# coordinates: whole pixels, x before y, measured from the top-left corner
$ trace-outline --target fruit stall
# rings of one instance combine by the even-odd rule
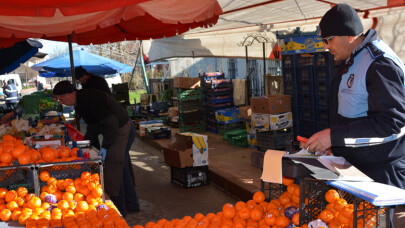
[[[47,99],[39,100],[37,95],[28,95],[32,96],[23,101],[37,101],[34,108],[31,103],[24,102],[22,106],[31,106],[33,111],[9,110],[4,113],[0,121],[0,227],[128,227],[127,223],[121,216],[113,203],[105,200],[103,176],[103,163],[98,155],[98,150],[90,146],[89,142],[76,140],[83,140],[83,135],[72,126],[65,122],[65,118],[57,109],[57,102]]]

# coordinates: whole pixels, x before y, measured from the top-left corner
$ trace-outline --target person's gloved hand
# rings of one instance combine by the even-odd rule
[[[99,154],[97,155],[102,157],[102,161],[104,161],[106,157],[107,151],[107,149],[105,148],[101,148],[99,153],[97,153]]]

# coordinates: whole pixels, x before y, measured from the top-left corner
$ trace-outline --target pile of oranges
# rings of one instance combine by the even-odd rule
[[[36,164],[40,163],[59,162],[70,161],[80,159],[82,159],[77,157],[77,152],[78,148],[71,149],[65,146],[60,146],[56,149],[49,147],[44,147],[38,150],[34,149],[30,149],[29,146],[23,144],[23,140],[17,139],[10,135],[5,135],[2,142],[0,144],[0,166],[9,166],[13,165],[13,162],[17,160],[20,165],[26,165],[32,163]]]
[[[336,228],[349,227],[353,225],[354,211],[354,204],[348,204],[346,200],[340,197],[339,193],[333,189],[329,189],[325,194],[325,198],[328,203],[325,209],[320,213],[319,218],[327,224],[331,228]],[[376,214],[371,212],[371,213],[365,215],[368,222],[365,225],[363,220],[357,221],[357,227],[375,227],[376,223]],[[358,217],[364,213],[364,207],[369,209],[373,206],[369,203],[366,203],[365,206],[361,204],[358,210]],[[365,211],[371,211],[370,209]]]
[[[101,197],[103,193],[100,183],[100,179],[97,173],[92,174],[88,172],[83,172],[80,177],[73,180],[71,179],[57,180],[49,175],[47,171],[40,172],[40,180],[48,183],[42,188],[40,197],[36,197],[33,193],[29,193],[25,187],[21,187],[16,190],[8,190],[4,188],[0,188],[0,220],[5,221],[14,220],[27,227],[47,227],[86,228],[95,227],[100,228],[129,227],[126,222],[119,214],[115,206],[110,202],[103,203]]]
[[[223,206],[222,211],[216,213],[209,213],[205,216],[200,213],[195,214],[194,217],[186,216],[181,219],[174,219],[169,221],[165,219],[161,219],[155,223],[156,222],[149,222],[144,225],[146,226],[138,225],[133,226],[133,228],[246,228],[271,228],[294,227],[298,227],[299,223],[299,214],[298,212],[293,215],[291,219],[285,215],[285,210],[296,207],[298,209],[299,199],[299,186],[295,184],[293,179],[283,177],[283,184],[287,185],[287,191],[282,194],[278,199],[274,199],[269,202],[265,201],[265,194],[260,191],[255,192],[252,199],[246,202],[238,201],[235,205],[228,203]],[[308,228],[307,223],[300,228]]]

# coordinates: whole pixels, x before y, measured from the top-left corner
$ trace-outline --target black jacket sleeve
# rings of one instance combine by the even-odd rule
[[[117,118],[113,115],[109,115],[101,121],[102,128],[102,132],[103,138],[102,145],[101,147],[108,149],[113,143],[115,140],[118,132],[119,126],[119,122]]]

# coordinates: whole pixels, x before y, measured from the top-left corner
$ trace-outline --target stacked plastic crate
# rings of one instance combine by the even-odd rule
[[[205,131],[205,127],[203,122],[204,118],[203,111],[203,107],[202,92],[201,88],[191,89],[187,89],[177,88],[177,94],[179,117],[179,124],[180,132],[201,132]]]
[[[295,136],[300,135],[305,137],[309,137],[313,134],[328,127],[328,123],[329,115],[328,106],[330,85],[335,65],[332,55],[328,52],[320,52],[316,53],[301,54],[287,55],[283,55],[283,59],[282,63],[283,67],[283,72],[284,94],[292,96],[292,111],[294,118],[294,132]]]
[[[224,79],[224,73],[218,72],[208,72],[200,75],[201,83],[203,89],[204,103],[204,118],[205,122],[206,130],[214,133],[218,133],[218,128],[216,119],[215,115],[215,111],[222,109],[229,108],[233,106],[232,90],[232,86],[224,82],[231,81]]]

